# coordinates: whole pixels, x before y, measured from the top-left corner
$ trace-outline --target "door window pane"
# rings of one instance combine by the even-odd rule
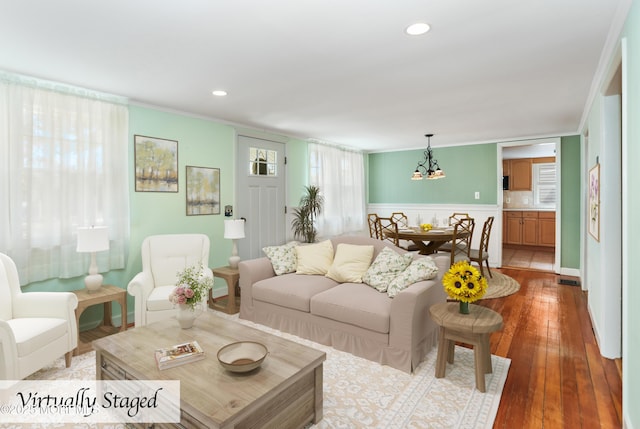
[[[264,148],[249,147],[249,174],[256,176],[277,176],[277,152],[273,150],[263,149]]]

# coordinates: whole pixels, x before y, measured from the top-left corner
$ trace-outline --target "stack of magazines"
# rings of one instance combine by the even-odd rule
[[[190,342],[179,344],[166,348],[157,349],[155,352],[155,357],[158,369],[162,370],[204,359],[205,355],[204,351],[198,343],[197,341],[190,341]]]

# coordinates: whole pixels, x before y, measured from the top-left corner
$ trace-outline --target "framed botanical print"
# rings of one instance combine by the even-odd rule
[[[134,135],[135,167],[135,192],[178,192],[178,141],[138,135]]]
[[[599,163],[589,170],[588,184],[589,182],[588,205],[588,229],[590,234],[597,241],[599,241],[600,219],[600,168]]]
[[[213,168],[190,166],[186,166],[186,212],[187,216],[196,215],[207,215],[220,214],[220,168]]]

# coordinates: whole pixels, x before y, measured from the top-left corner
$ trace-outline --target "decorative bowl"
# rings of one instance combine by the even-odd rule
[[[268,349],[263,344],[251,341],[241,341],[228,344],[220,349],[217,354],[218,362],[227,370],[232,372],[241,373],[248,372],[260,366],[268,353]]]

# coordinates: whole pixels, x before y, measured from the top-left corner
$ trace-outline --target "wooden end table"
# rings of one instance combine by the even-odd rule
[[[121,325],[119,329],[120,332],[125,331],[127,326],[127,291],[114,285],[102,285],[102,287],[96,291],[90,292],[86,289],[72,291],[78,297],[78,305],[75,311],[76,321],[78,332],[78,345],[74,352],[75,356],[85,353],[92,350],[91,342],[83,342],[80,338],[80,328],[79,321],[82,314],[89,306],[104,303],[104,311],[103,320],[100,326],[95,329],[97,338],[117,332],[112,322],[112,301],[116,301],[120,304],[121,312]]]
[[[456,341],[473,346],[474,352],[476,387],[480,392],[485,392],[485,374],[492,373],[492,367],[489,340],[490,334],[503,328],[503,319],[500,314],[488,308],[472,304],[469,305],[470,314],[460,314],[458,302],[437,303],[429,308],[431,317],[440,327],[439,332],[439,339],[435,375],[437,379],[445,376],[447,362],[452,364],[454,360],[454,349]]]
[[[212,294],[212,290],[209,290],[209,307],[216,310],[221,310],[229,314],[237,313],[240,310],[236,304],[236,290],[239,280],[239,270],[236,268],[232,268],[228,266],[211,269],[212,270],[214,277],[222,278],[226,281],[228,289],[227,301],[225,306],[215,303]]]

